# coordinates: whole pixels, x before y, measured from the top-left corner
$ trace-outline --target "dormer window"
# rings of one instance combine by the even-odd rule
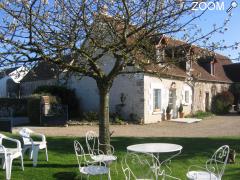
[[[156,60],[161,66],[164,61],[165,55],[165,50],[163,49],[156,49]]]

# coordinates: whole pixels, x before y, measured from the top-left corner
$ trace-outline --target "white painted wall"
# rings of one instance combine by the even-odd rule
[[[139,120],[143,119],[144,109],[143,85],[143,75],[142,74],[138,75],[121,75],[116,78],[110,91],[110,112],[113,113],[116,109],[116,105],[122,103],[120,99],[122,92],[126,98],[124,104],[126,105],[122,109],[122,115],[125,119],[129,119],[129,115],[132,113],[136,115]],[[88,77],[84,77],[79,80],[76,78],[72,77],[68,84],[69,87],[75,89],[76,94],[79,98],[81,107],[83,111],[90,111],[99,112],[99,96],[98,89],[96,83],[94,79]]]
[[[144,78],[144,100],[145,98],[144,105],[144,123],[154,123],[162,121],[164,117],[164,113],[168,105],[169,97],[169,90],[171,86],[171,85],[174,81],[176,84],[177,101],[176,103],[178,108],[183,99],[183,93],[184,89],[189,88],[188,85],[186,85],[184,81],[179,80],[162,78],[162,79],[156,77],[145,75]],[[162,93],[162,108],[160,112],[154,112],[153,109],[153,88],[157,88],[161,89]],[[184,113],[187,114],[191,112],[191,102],[188,104],[184,105]]]

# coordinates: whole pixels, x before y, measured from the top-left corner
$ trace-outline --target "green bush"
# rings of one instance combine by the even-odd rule
[[[34,94],[49,95],[50,93],[50,95],[59,97],[61,99],[61,103],[65,105],[68,105],[69,116],[70,118],[77,117],[80,115],[80,111],[78,98],[77,98],[74,90],[66,88],[67,87],[61,86],[39,86],[34,92]]]
[[[37,95],[35,95],[28,98],[28,100],[27,107],[29,120],[30,122],[30,124],[37,125],[41,124],[40,123],[40,108],[41,96]]]
[[[211,116],[215,115],[214,114],[210,112],[198,111],[196,111],[193,115],[189,115],[185,117],[188,118],[186,117],[195,118],[201,119]]]
[[[212,103],[212,112],[216,114],[227,114],[231,108],[234,101],[234,97],[232,93],[228,91],[223,91],[225,92],[222,92],[218,94],[213,98]]]
[[[0,109],[11,109],[12,113],[13,113],[12,116],[14,117],[18,117],[27,116],[27,99],[23,99],[9,98],[0,98]]]
[[[94,121],[98,121],[98,113],[97,112],[89,111],[88,112],[84,112],[83,115],[83,119],[90,122]]]

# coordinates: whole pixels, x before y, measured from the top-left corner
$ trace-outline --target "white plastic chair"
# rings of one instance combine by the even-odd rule
[[[4,136],[6,135],[0,134],[0,157],[2,160],[2,166],[6,171],[6,179],[9,180],[11,179],[12,161],[15,159],[20,157],[21,161],[22,170],[24,170],[23,158],[21,144],[19,140],[14,139]],[[2,143],[3,139],[13,142],[17,144],[17,147],[15,148],[8,148],[2,145]]]
[[[106,163],[103,167],[103,165],[95,165],[95,164],[100,162],[93,161],[89,158],[86,157],[90,155],[89,154],[85,154],[84,150],[82,146],[79,142],[75,140],[74,142],[74,146],[75,152],[79,167],[79,170],[81,174],[81,180],[82,178],[82,174],[86,175],[88,180],[89,178],[89,176],[93,176],[100,175],[100,179],[102,179],[102,175],[108,175],[108,180],[112,179],[111,178],[110,175],[110,171],[108,167],[106,167]],[[100,163],[103,164],[104,164],[104,162]]]
[[[39,150],[45,149],[46,159],[47,162],[48,160],[47,143],[45,135],[37,133],[28,128],[22,128],[19,132],[23,140],[23,154],[28,150],[30,150],[30,159],[33,159],[33,166],[37,166],[38,154]],[[41,141],[33,141],[33,138],[32,140],[31,135],[37,136],[41,138]]]
[[[109,164],[113,161],[117,160],[117,157],[113,155],[114,153],[114,147],[112,145],[106,144],[101,144],[97,135],[94,131],[88,131],[86,134],[86,142],[88,150],[88,154],[89,153],[91,158],[95,161],[104,162],[108,165]],[[107,154],[104,154],[100,149],[101,146],[109,146]]]
[[[229,147],[228,145],[224,145],[217,149],[216,151],[211,158],[212,159],[207,160],[206,163],[205,168],[194,165],[190,166],[186,175],[189,180],[221,180],[222,176],[223,176],[224,172],[227,162],[229,154]],[[195,168],[198,170],[193,170],[191,169]]]
[[[160,165],[159,161],[154,155],[150,154],[140,153],[141,154],[131,153],[127,153],[123,159],[122,158],[121,164],[122,170],[125,176],[125,180],[132,180],[130,179],[137,180],[153,180],[158,179],[158,178],[160,175]],[[162,179],[164,179],[162,174],[161,173]]]

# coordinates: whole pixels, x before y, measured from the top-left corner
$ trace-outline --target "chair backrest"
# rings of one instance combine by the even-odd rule
[[[127,153],[123,159],[122,158],[121,164],[122,170],[125,176],[125,178],[126,180],[135,179],[156,179],[156,174],[154,174],[159,172],[159,170],[160,164],[158,160],[154,155],[150,154],[142,154],[144,153],[139,154],[131,153]]]
[[[0,145],[2,145],[2,141],[6,136],[2,134],[0,134]]]
[[[211,159],[209,159],[206,163],[206,168],[210,171],[216,174],[219,179],[223,176],[226,165],[228,160],[229,152],[230,149],[228,145],[224,145],[222,146],[216,150],[214,154],[212,155]]]
[[[74,142],[74,148],[76,157],[78,162],[79,167],[80,169],[82,165],[86,163],[86,159],[84,150],[81,144],[76,140]]]
[[[31,129],[27,128],[22,128],[19,132],[19,133],[21,136],[23,140],[24,144],[30,144],[31,143],[30,138],[31,137],[31,133],[33,133],[33,131]]]
[[[88,151],[90,155],[95,154],[99,152],[99,142],[98,135],[93,131],[88,131],[86,134],[86,143]]]
[[[2,155],[3,153],[5,157],[5,159],[7,155],[5,147],[2,145],[2,141],[6,136],[2,134],[0,134],[0,152]]]

